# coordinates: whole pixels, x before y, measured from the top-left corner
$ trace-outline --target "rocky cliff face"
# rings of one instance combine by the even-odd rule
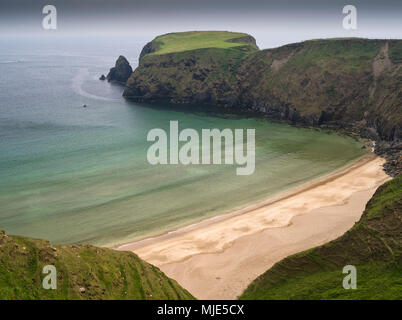
[[[346,40],[320,40],[291,45],[271,50],[265,50],[249,56],[243,62],[238,75],[242,88],[238,105],[256,110],[274,117],[314,125],[324,125],[353,128],[363,135],[371,138],[391,141],[402,139],[402,65],[389,57],[390,48],[402,51],[401,43],[396,41],[353,39]],[[381,61],[380,66],[376,61]]]
[[[152,42],[148,42],[143,48],[141,52],[139,57],[139,61],[141,61],[142,57],[148,54],[155,52],[159,49],[160,46],[158,42],[156,41],[150,41]]]
[[[308,125],[350,130],[370,139],[391,142],[394,147],[391,154],[387,151],[384,155],[393,157],[400,164],[402,160],[401,144],[402,134],[402,40],[334,39],[309,41],[288,45],[274,49],[258,50],[246,45],[253,37],[229,40],[243,42],[244,46],[229,48],[208,48],[161,54],[157,54],[161,43],[148,43],[142,51],[139,65],[127,82],[124,97],[139,101],[167,101],[173,103],[185,103],[212,104],[225,107],[254,111],[268,117]],[[397,175],[401,169],[390,169],[390,173]]]
[[[124,92],[124,97],[140,101],[156,101],[160,100],[175,103],[189,103],[212,104],[230,106],[234,106],[238,99],[237,94],[240,90],[238,82],[235,75],[236,70],[239,66],[238,61],[243,54],[242,52],[236,50],[232,50],[209,48],[211,49],[201,49],[196,52],[183,52],[152,56],[149,57],[145,56],[141,59],[140,67],[135,70],[133,75],[126,83],[127,88]]]
[[[132,68],[127,60],[124,56],[119,56],[115,64],[115,67],[111,68],[106,78],[109,82],[117,82],[125,84],[131,75],[133,71]]]

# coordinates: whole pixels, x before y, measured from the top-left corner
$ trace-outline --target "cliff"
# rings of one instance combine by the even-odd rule
[[[285,120],[297,124],[326,127],[351,131],[373,140],[389,142],[382,145],[382,155],[393,159],[388,164],[388,172],[393,175],[401,173],[402,144],[402,40],[373,40],[353,38],[343,39],[312,40],[288,45],[273,49],[258,50],[253,38],[245,34],[225,32],[187,32],[169,34],[157,37],[145,46],[141,53],[139,65],[129,78],[123,95],[128,99],[151,102],[164,101],[179,104],[201,104],[222,106],[228,109],[251,111],[273,119]]]
[[[161,299],[194,299],[191,295],[173,280],[168,278],[157,268],[143,261],[131,252],[124,252],[87,245],[77,245],[67,246],[51,245],[48,241],[17,236],[9,236],[0,230],[0,299],[24,300],[29,299],[134,299],[138,300]],[[44,290],[42,286],[42,281],[45,276],[42,272],[45,265],[55,265],[57,273],[57,289]]]
[[[402,175],[379,187],[371,200],[367,203],[365,211],[354,227],[339,238],[322,246],[293,255],[277,263],[270,269],[251,283],[240,298],[245,299],[402,299]],[[344,290],[341,282],[346,275],[341,273],[345,265],[355,265],[357,272],[357,289]]]

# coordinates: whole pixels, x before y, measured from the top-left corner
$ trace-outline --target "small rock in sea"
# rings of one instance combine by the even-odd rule
[[[109,82],[113,82],[126,83],[126,82],[131,75],[133,71],[127,59],[123,56],[119,56],[115,64],[115,67],[111,68],[106,78]]]
[[[86,108],[88,106],[85,104],[84,103],[83,108]]]
[[[106,77],[103,73],[99,79],[100,80],[104,81],[105,79],[106,81]]]

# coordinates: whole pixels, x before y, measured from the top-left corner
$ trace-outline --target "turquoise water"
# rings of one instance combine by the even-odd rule
[[[341,167],[364,154],[360,143],[348,138],[311,129],[303,129],[256,119],[224,118],[198,112],[183,112],[163,106],[157,108],[125,101],[121,96],[122,87],[97,80],[101,73],[105,73],[119,54],[123,54],[135,65],[144,40],[111,39],[59,42],[53,39],[42,41],[0,39],[1,52],[0,57],[0,227],[9,233],[44,238],[57,243],[69,243],[84,242],[96,244],[105,244],[143,236],[229,210],[297,185]],[[169,128],[169,120],[178,120],[180,129],[193,128],[199,131],[204,128],[256,128],[256,170],[252,176],[236,176],[235,165],[176,165],[152,166],[147,162],[146,151],[150,145],[145,138],[151,128]]]

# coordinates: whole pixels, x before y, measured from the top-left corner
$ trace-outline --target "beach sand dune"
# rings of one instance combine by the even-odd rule
[[[373,155],[369,155],[343,169],[287,192],[232,212],[156,237],[119,246],[117,249],[133,251],[145,260],[157,266],[170,277],[176,280],[196,297],[200,299],[235,299],[247,286],[254,279],[280,260],[292,254],[323,244],[340,236],[349,229],[359,220],[366,204],[378,186],[390,178],[382,169],[384,160]]]

